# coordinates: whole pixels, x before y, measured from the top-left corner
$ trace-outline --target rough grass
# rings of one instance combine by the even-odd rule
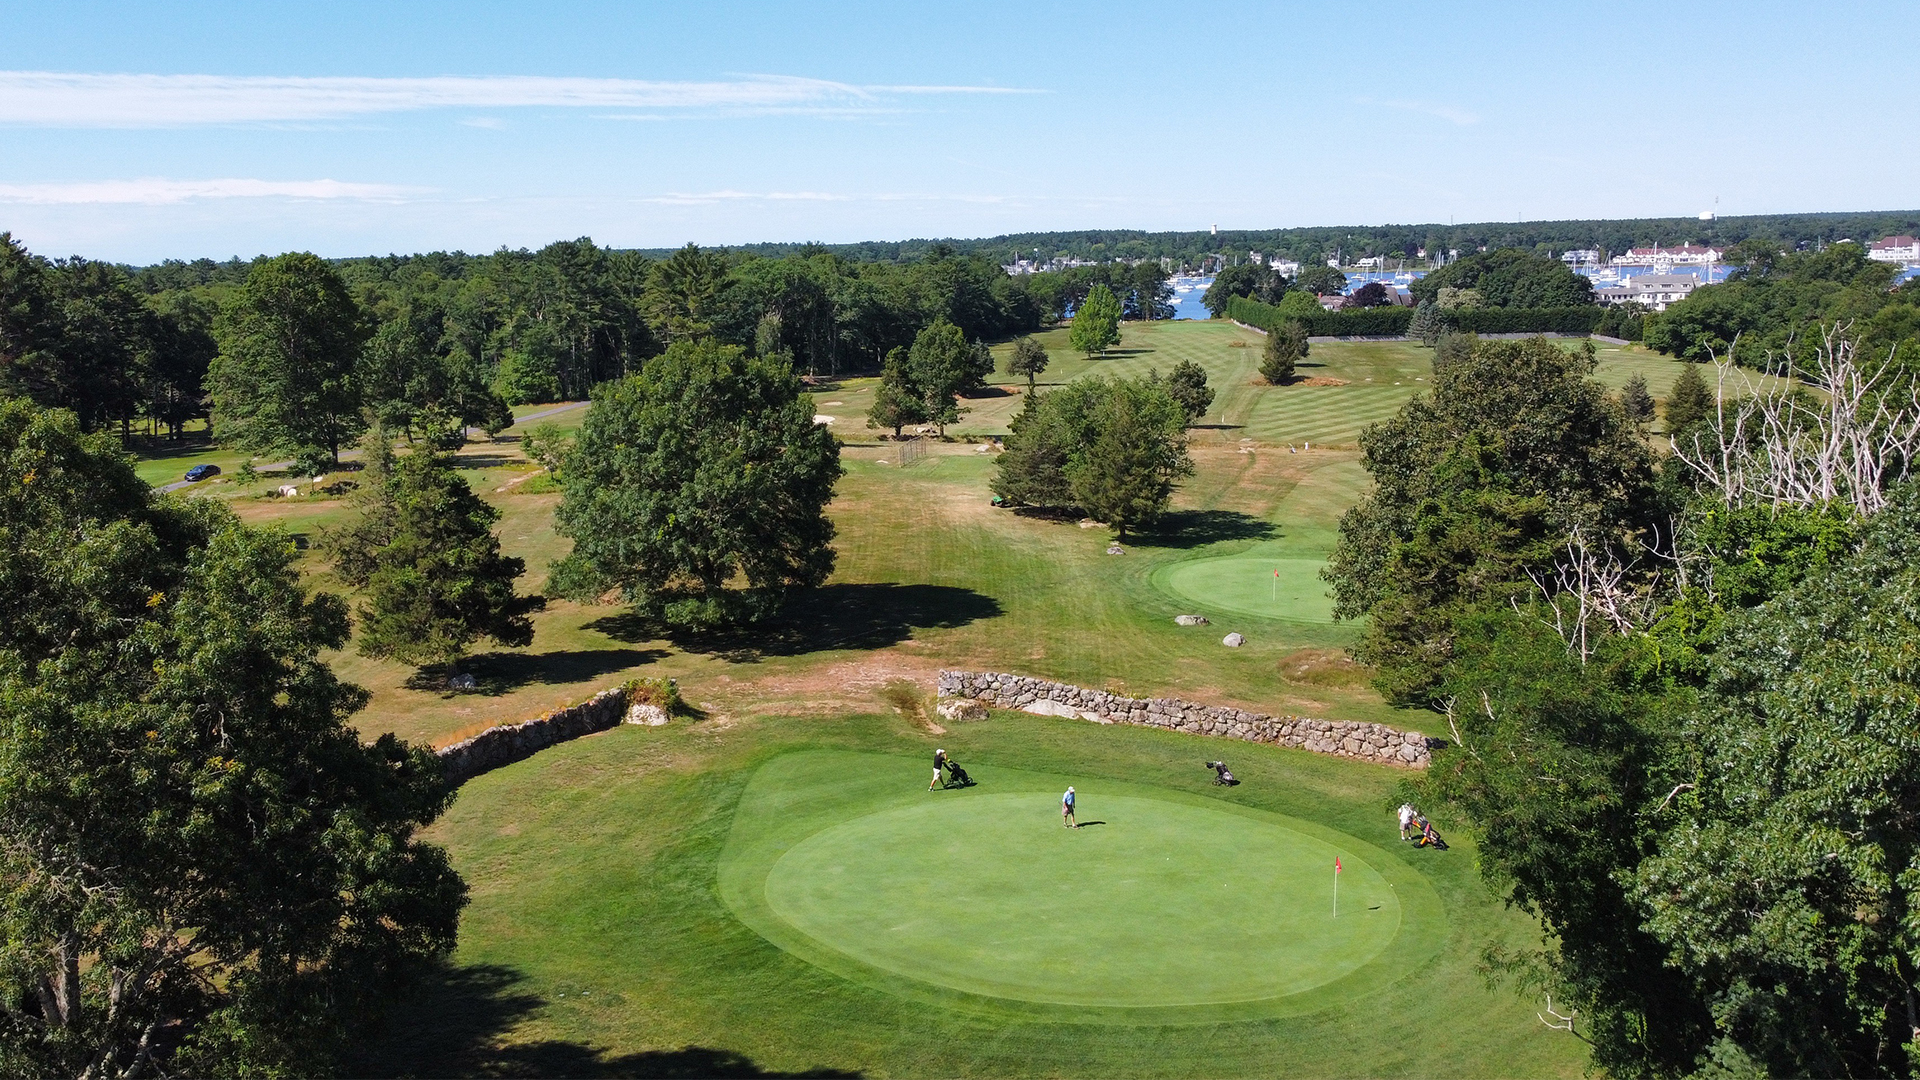
[[[458,954],[392,1021],[391,1038],[369,1044],[354,1071],[368,1074],[659,1075],[1152,1076],[1573,1076],[1583,1068],[1580,1043],[1537,1022],[1538,1003],[1484,983],[1475,966],[1488,943],[1518,947],[1535,940],[1529,921],[1489,900],[1478,882],[1470,842],[1445,853],[1397,847],[1392,807],[1400,772],[1298,752],[1143,729],[1001,714],[936,737],[982,781],[978,788],[926,796],[917,769],[907,768],[914,797],[994,793],[995,777],[1014,769],[1078,777],[1083,788],[1146,784],[1186,799],[1289,815],[1396,852],[1441,900],[1446,915],[1431,957],[1395,983],[1333,1007],[1298,1015],[1165,1025],[1094,1024],[942,1004],[835,975],[773,944],[737,919],[715,886],[744,792],[760,766],[792,750],[864,751],[921,762],[936,740],[900,716],[772,717],[618,730],[565,745],[472,781],[432,836],[448,846],[473,892]],[[1202,759],[1224,754],[1243,784],[1212,789]],[[1089,918],[1098,918],[1099,896],[1085,896]],[[1196,860],[1189,870],[1204,879],[1210,866]]]

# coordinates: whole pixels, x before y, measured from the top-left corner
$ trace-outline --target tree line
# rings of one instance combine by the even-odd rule
[[[512,404],[584,398],[597,383],[631,374],[676,341],[713,338],[757,355],[780,356],[810,376],[879,369],[890,350],[908,346],[924,327],[943,319],[977,342],[1025,333],[1077,306],[1095,282],[1115,286],[1131,313],[1169,317],[1164,273],[1125,267],[1014,279],[989,260],[936,246],[911,263],[855,262],[816,248],[774,259],[685,248],[657,260],[579,240],[482,256],[448,253],[328,261],[297,253],[246,262],[170,262],[138,270],[83,259],[47,260],[7,236],[0,246],[0,389],[75,412],[85,430],[142,423],[172,433],[210,415],[219,435],[252,452],[332,458],[375,418],[408,438],[447,439],[469,425],[497,431]]]
[[[1550,221],[1317,226],[1286,229],[1231,229],[1155,232],[1120,229],[1022,233],[970,239],[947,238],[829,245],[824,249],[856,261],[912,262],[937,246],[1006,263],[1018,258],[1165,261],[1173,267],[1244,263],[1250,251],[1320,265],[1336,253],[1348,261],[1363,257],[1415,260],[1417,252],[1456,251],[1461,255],[1514,247],[1554,256],[1569,249],[1596,249],[1619,254],[1636,247],[1712,244],[1724,247],[1750,240],[1765,240],[1789,250],[1806,250],[1848,239],[1863,242],[1898,234],[1920,234],[1920,211],[1746,215],[1713,218],[1578,219]],[[756,244],[734,249],[768,258],[784,257],[802,249],[802,244]]]
[[[1396,704],[1431,710],[1445,744],[1411,793],[1448,809],[1476,832],[1485,883],[1543,924],[1537,945],[1489,951],[1487,967],[1537,994],[1543,1021],[1591,1045],[1596,1066],[1616,1076],[1911,1075],[1920,1070],[1915,902],[1920,900],[1920,756],[1915,739],[1920,676],[1909,659],[1920,647],[1920,487],[1909,476],[1920,438],[1920,372],[1827,323],[1792,383],[1757,386],[1724,369],[1721,402],[1691,364],[1667,404],[1665,447],[1645,437],[1654,405],[1642,386],[1614,396],[1593,379],[1594,353],[1545,341],[1442,340],[1431,390],[1361,437],[1375,489],[1344,518],[1327,574],[1340,618],[1366,619],[1356,656],[1375,667],[1377,688]]]
[[[1834,244],[1820,251],[1792,252],[1770,242],[1750,241],[1728,252],[1728,261],[1736,267],[1724,283],[1705,286],[1647,319],[1645,344],[1667,354],[1690,360],[1730,359],[1752,369],[1808,367],[1823,342],[1819,327],[1844,322],[1861,349],[1880,355],[1899,354],[1904,364],[1920,364],[1920,286],[1911,281],[1896,289],[1897,266],[1868,259],[1859,244]]]

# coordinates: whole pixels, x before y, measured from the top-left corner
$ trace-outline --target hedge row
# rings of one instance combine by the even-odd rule
[[[1302,320],[1309,334],[1316,336],[1397,336],[1406,334],[1413,315],[1413,309],[1396,306],[1314,313]],[[1269,331],[1279,327],[1284,321],[1276,307],[1248,297],[1234,297],[1227,305],[1226,314],[1231,319]]]
[[[1540,333],[1589,334],[1594,332],[1605,312],[1605,308],[1595,305],[1548,308],[1491,308],[1455,309],[1439,312],[1444,322],[1458,330],[1479,333]]]
[[[1607,310],[1599,306],[1547,308],[1493,308],[1451,309],[1439,313],[1445,323],[1456,330],[1480,333],[1543,333],[1588,334],[1595,332]],[[1395,336],[1407,334],[1415,309],[1396,306],[1314,313],[1302,320],[1310,336]],[[1245,296],[1231,299],[1225,311],[1230,318],[1268,331],[1285,321],[1276,307]]]

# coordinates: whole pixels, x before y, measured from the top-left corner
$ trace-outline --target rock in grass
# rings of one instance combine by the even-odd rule
[[[1125,554],[1124,548],[1117,544],[1110,544],[1105,552],[1109,555],[1120,555]]]
[[[1199,615],[1191,615],[1183,614],[1174,617],[1174,621],[1177,625],[1184,626],[1190,626],[1205,625],[1210,622],[1206,617]]]
[[[1222,641],[1222,644],[1228,647],[1239,647],[1244,644],[1246,639],[1239,632],[1233,632],[1225,636]]]
[[[941,718],[953,722],[962,722],[984,720],[988,718],[988,712],[985,706],[974,700],[962,698],[952,698],[941,701],[936,707],[936,712]]]
[[[452,676],[446,681],[447,688],[454,691],[469,692],[477,689],[477,680],[473,675],[464,673]]]
[[[645,703],[635,703],[628,710],[623,723],[650,726],[661,726],[669,723],[671,717],[665,710],[656,705]]]

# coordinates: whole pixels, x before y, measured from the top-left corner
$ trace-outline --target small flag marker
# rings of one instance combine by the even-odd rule
[[[1337,903],[1338,885],[1339,877],[1342,871],[1342,865],[1337,855],[1334,862],[1333,909],[1333,916],[1337,918]]]

